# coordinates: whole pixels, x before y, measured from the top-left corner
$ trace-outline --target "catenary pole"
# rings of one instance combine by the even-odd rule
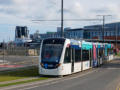
[[[63,18],[64,18],[63,15],[63,6],[64,4],[63,0],[61,0],[61,37],[64,37],[64,28],[63,23],[64,25]]]

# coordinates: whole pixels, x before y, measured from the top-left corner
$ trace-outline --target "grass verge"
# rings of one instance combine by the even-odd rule
[[[33,82],[41,80],[44,80],[48,78],[41,77],[43,78],[34,79],[30,80],[22,81],[11,83],[4,84],[0,84],[0,87],[4,87],[14,85],[23,84]]]
[[[38,69],[38,68],[34,66],[35,67],[24,68],[18,69],[11,71],[4,71],[0,72],[0,82],[9,81],[20,79],[28,78],[33,77],[38,77],[39,76]]]
[[[115,56],[119,56],[120,58],[120,52]]]

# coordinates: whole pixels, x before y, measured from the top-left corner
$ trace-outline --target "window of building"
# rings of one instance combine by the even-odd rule
[[[111,36],[111,32],[109,32],[109,36]]]
[[[120,35],[120,30],[119,32],[119,37]]]
[[[108,36],[110,36],[110,32],[108,30],[107,35]]]
[[[95,32],[95,36],[97,36],[97,32]]]
[[[99,32],[100,36],[102,36],[102,32]]]
[[[105,35],[106,37],[107,35],[107,31]]]
[[[92,32],[92,36],[93,38],[93,33],[95,32]]]
[[[96,32],[95,33],[94,31],[93,36],[96,36]]]
[[[113,36],[117,35],[116,34],[115,31]]]
[[[111,36],[114,36],[114,32],[111,32]]]

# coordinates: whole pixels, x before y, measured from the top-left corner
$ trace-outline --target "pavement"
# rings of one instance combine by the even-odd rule
[[[98,68],[92,69],[75,74],[66,76],[62,78],[51,78],[48,80],[40,81],[29,83],[22,85],[18,85],[2,88],[0,88],[0,90],[120,90],[120,60],[118,57],[117,59],[108,63],[107,63],[104,65]]]

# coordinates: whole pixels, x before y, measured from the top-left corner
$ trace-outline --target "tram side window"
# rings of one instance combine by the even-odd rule
[[[71,58],[70,60],[71,56],[70,54],[71,54],[70,48],[66,48],[64,60],[64,63],[70,63],[71,62]]]
[[[80,50],[75,50],[75,62],[80,62],[81,60],[81,50],[79,49]]]
[[[99,55],[101,58],[103,54],[103,50],[101,48],[99,51]]]
[[[89,60],[89,50],[83,50],[82,53],[82,61],[86,61]]]

